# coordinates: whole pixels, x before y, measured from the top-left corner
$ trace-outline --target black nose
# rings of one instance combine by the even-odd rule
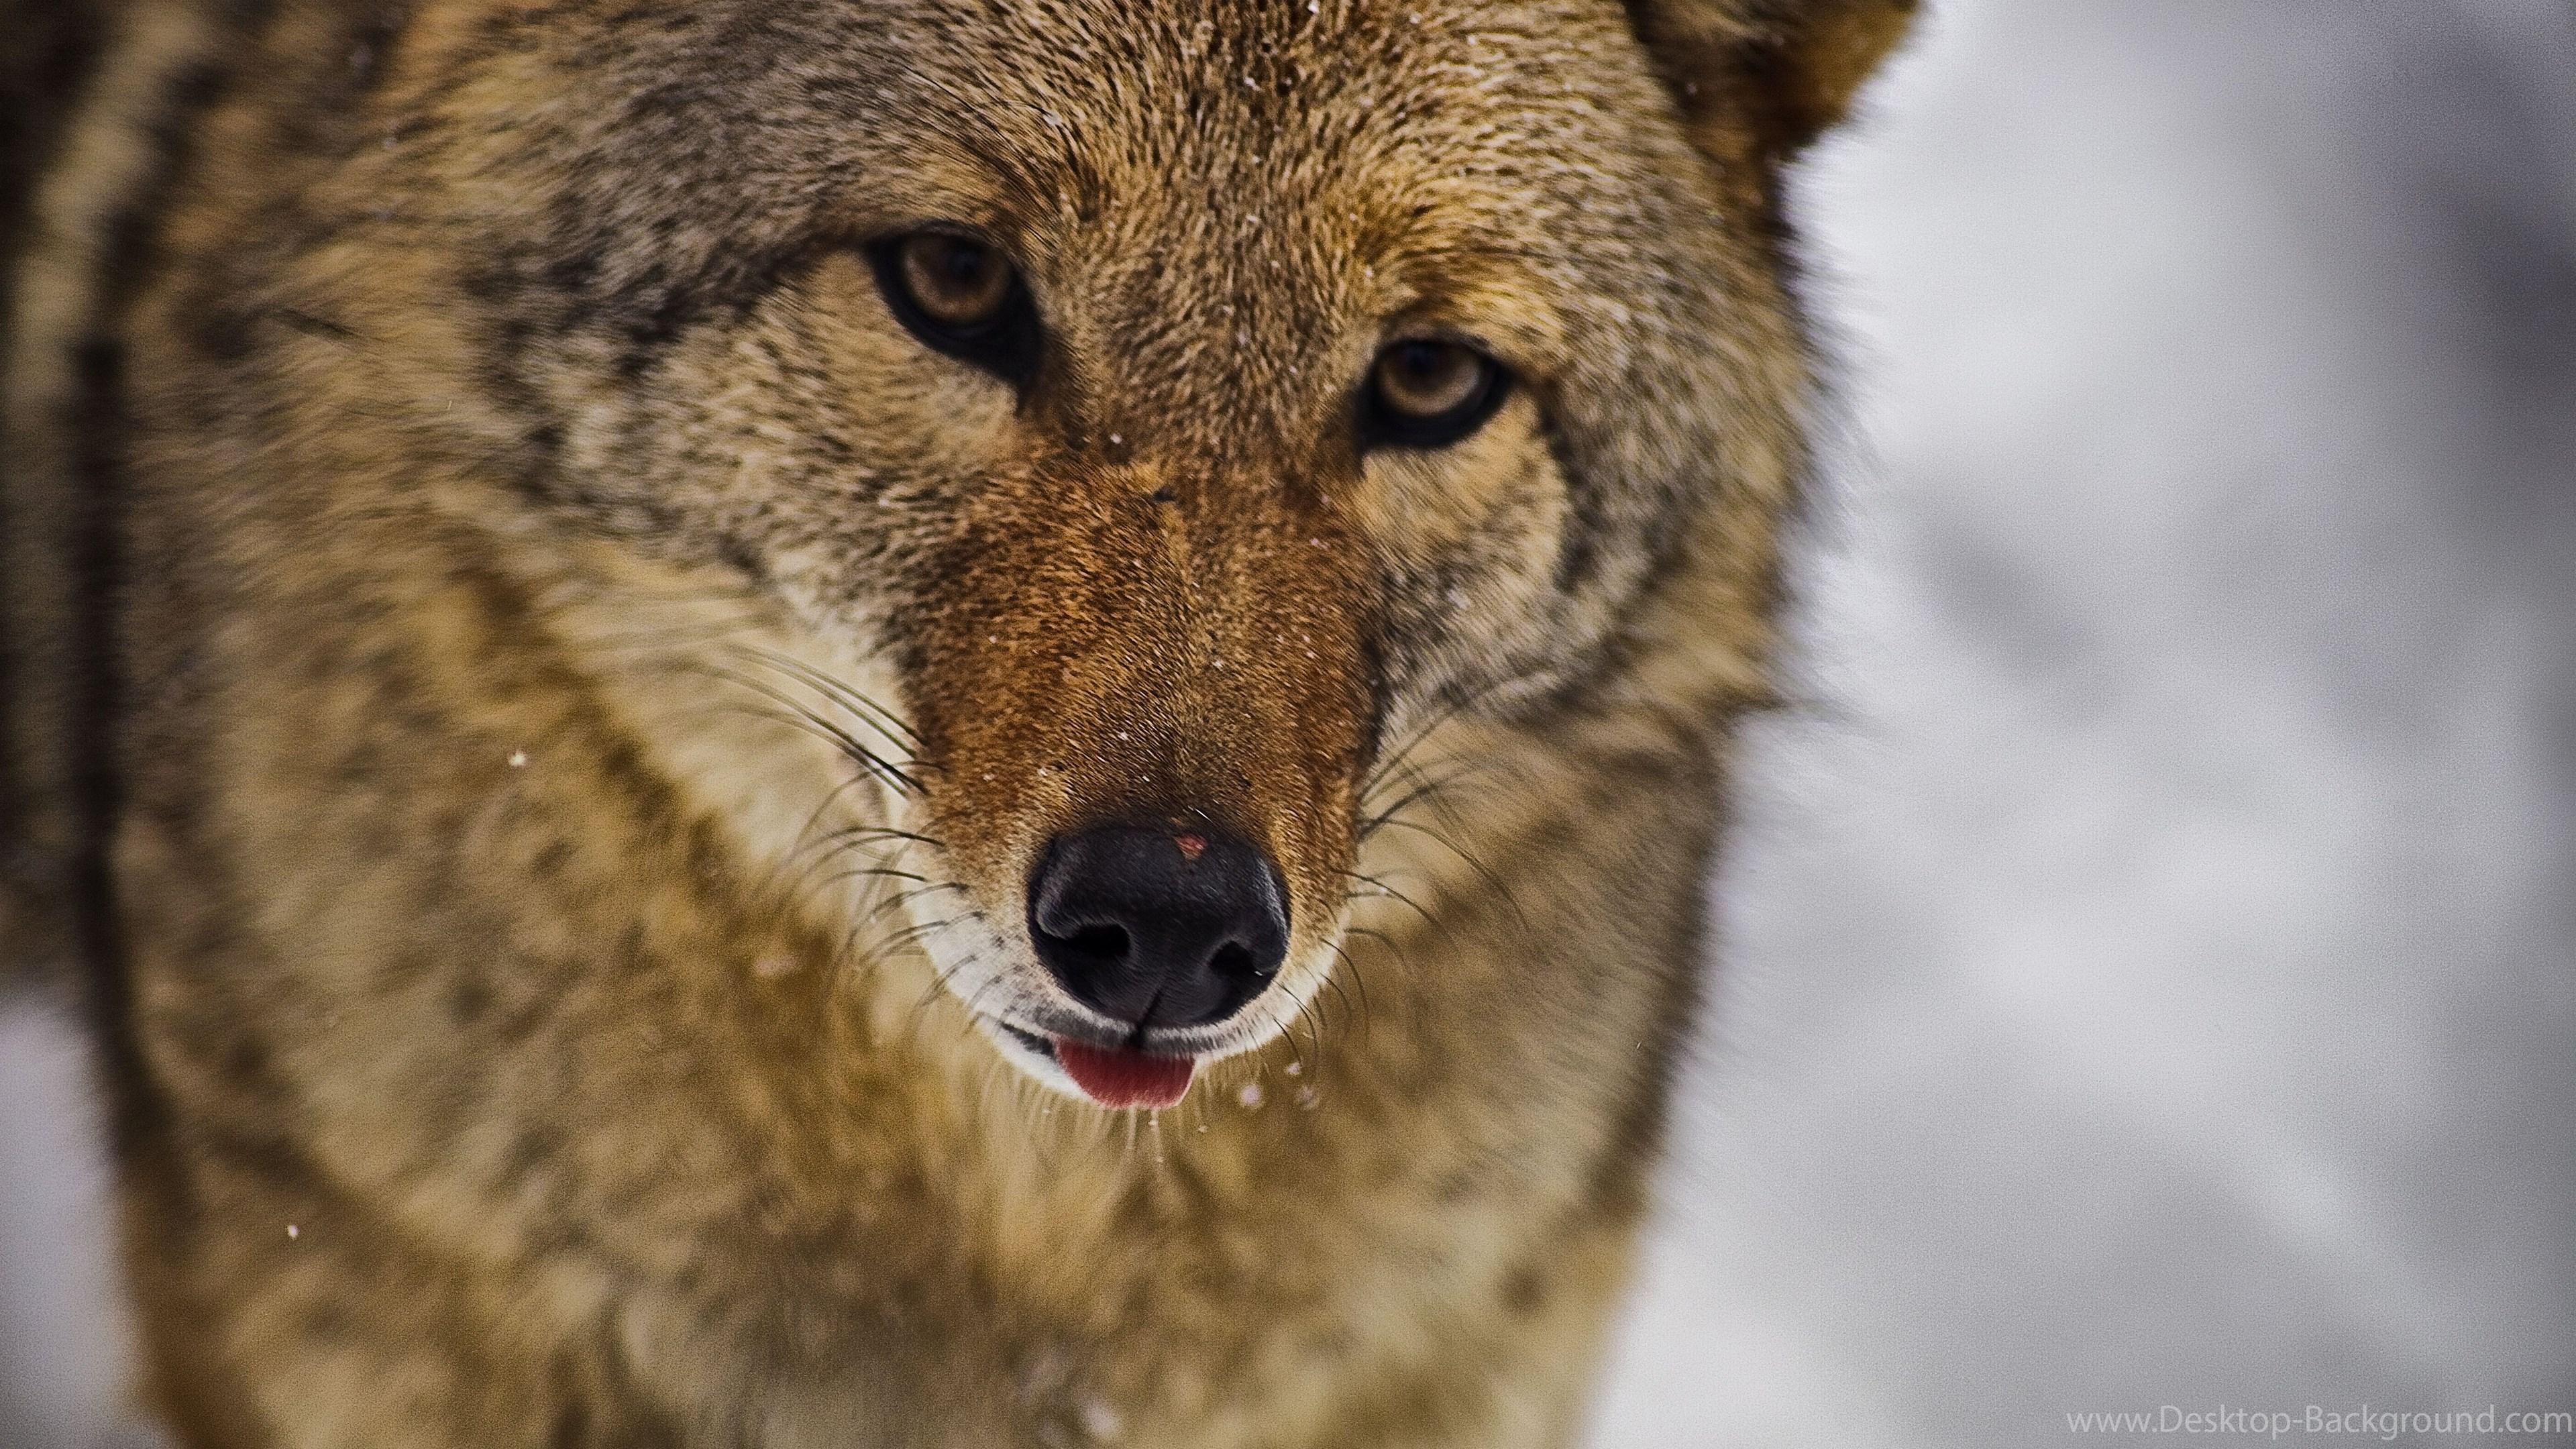
[[[1111,825],[1059,837],[1049,848],[1029,882],[1029,925],[1039,958],[1073,997],[1114,1019],[1139,1026],[1182,1027],[1223,1021],[1259,992],[1278,970],[1287,944],[1286,898],[1276,872],[1256,847],[1214,830]]]

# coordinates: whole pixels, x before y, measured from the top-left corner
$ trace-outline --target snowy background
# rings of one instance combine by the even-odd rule
[[[1943,0],[1852,131],[1819,151],[1800,188],[1843,358],[1840,459],[1801,556],[1801,710],[1762,723],[1749,745],[1742,822],[1716,889],[1727,933],[1715,1010],[1689,1081],[1665,1210],[1596,1421],[1600,1449],[2072,1445],[2075,1411],[2237,1408],[2576,1409],[2576,13],[2562,0]],[[57,1020],[27,1002],[0,1011],[0,1446],[111,1445],[118,1342],[104,1252],[105,1202],[73,1045]]]

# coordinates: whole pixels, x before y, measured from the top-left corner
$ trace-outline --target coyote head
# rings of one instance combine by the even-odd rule
[[[1804,358],[1780,272],[1777,174],[1902,28],[1898,0],[1699,0],[1461,5],[1429,0],[942,6],[647,2],[503,8],[406,33],[371,100],[384,139],[344,168],[348,215],[313,248],[299,305],[349,321],[406,307],[452,361],[379,401],[475,441],[530,511],[636,554],[720,572],[791,624],[804,662],[759,686],[831,734],[893,807],[873,836],[911,936],[998,1050],[1041,1079],[1116,1106],[1176,1100],[1199,1062],[1266,1042],[1324,985],[1355,882],[1357,844],[1407,737],[1456,713],[1535,719],[1635,685],[1643,613],[1687,575],[1724,575],[1714,607],[1758,613],[1769,567],[1760,534],[1795,473]]]

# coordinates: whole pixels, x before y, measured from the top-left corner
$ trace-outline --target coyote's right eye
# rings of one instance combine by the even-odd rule
[[[870,248],[880,289],[895,317],[922,342],[941,353],[981,367],[1016,385],[1025,385],[1037,370],[1039,331],[1034,305],[1017,269],[994,244],[959,232],[932,229],[900,234]]]
[[[1470,434],[1495,411],[1508,389],[1509,377],[1498,364],[1478,349],[1458,342],[1423,338],[1399,341],[1384,349],[1372,365],[1362,401],[1361,421],[1363,444],[1427,448],[1443,447]]]

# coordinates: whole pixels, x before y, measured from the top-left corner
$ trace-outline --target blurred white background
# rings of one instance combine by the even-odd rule
[[[1851,132],[1819,149],[1798,190],[1840,359],[1841,439],[1800,560],[1799,679],[1810,706],[1760,723],[1744,752],[1741,818],[1716,889],[1724,936],[1711,1020],[1687,1082],[1664,1210],[1596,1421],[1601,1449],[2070,1445],[2069,1412],[2179,1408],[2576,1409],[2576,14],[2564,0],[1941,0]],[[40,1002],[0,1008],[0,1446],[75,1449],[121,1443],[105,1192],[73,1038]],[[2576,1443],[2406,1436],[2405,1443]]]
[[[2576,1409],[2576,11],[2549,0],[2370,4],[2352,0],[1941,0],[1854,130],[1816,155],[1800,190],[1825,310],[1841,324],[1849,438],[1803,555],[1806,711],[1764,723],[1742,762],[1744,806],[1717,892],[1726,940],[1658,1238],[1599,1419],[1599,1446],[2073,1445],[2067,1412],[2185,1408]]]

